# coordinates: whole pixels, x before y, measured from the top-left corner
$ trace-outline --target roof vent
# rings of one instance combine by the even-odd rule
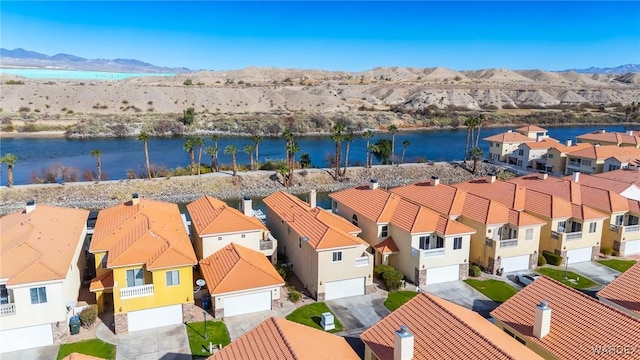
[[[535,306],[534,320],[533,331],[533,335],[539,339],[541,339],[545,336],[550,332],[551,318],[551,314],[552,310],[546,300],[541,300],[540,303]]]
[[[434,186],[439,185],[440,181],[439,177],[437,176],[432,176],[431,179],[431,185]]]
[[[29,213],[36,209],[36,204],[35,200],[31,199],[26,201],[25,213]]]
[[[491,173],[487,174],[486,182],[489,183],[494,183],[496,180],[496,174],[494,173]]]
[[[245,216],[252,217],[254,216],[254,212],[252,206],[252,199],[248,196],[244,196],[242,202],[242,211]]]
[[[370,189],[374,190],[378,188],[379,186],[377,179],[371,179],[370,182]]]
[[[395,331],[394,338],[393,360],[410,360],[414,358],[414,336],[406,325],[401,325],[399,329]]]
[[[139,204],[139,197],[138,193],[133,193],[132,196],[132,205],[136,205]]]

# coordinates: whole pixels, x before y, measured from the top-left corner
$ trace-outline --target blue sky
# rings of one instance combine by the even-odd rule
[[[121,1],[65,2],[1,1],[1,46],[9,49],[22,48],[47,54],[67,53],[88,58],[132,58],[163,66],[183,66],[193,69],[219,70],[258,66],[358,71],[380,66],[446,67],[457,70],[493,68],[560,70],[593,66],[607,67],[640,62],[640,1],[612,2],[473,1],[425,2],[323,2],[215,2]]]

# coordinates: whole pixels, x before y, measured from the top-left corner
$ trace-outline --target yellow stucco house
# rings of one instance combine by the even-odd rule
[[[197,262],[195,254],[177,205],[171,203],[141,199],[135,193],[131,200],[100,211],[98,217],[89,251],[95,255],[96,277],[91,281],[90,290],[95,293],[99,311],[114,311],[114,316],[116,333],[121,333],[181,323],[195,311],[193,297],[193,267]]]
[[[487,137],[482,140],[489,142],[489,159],[496,162],[508,162],[514,165],[517,165],[517,160],[514,156],[517,152],[519,146],[523,143],[541,141],[548,137],[547,130],[533,125],[521,127],[514,131],[510,130],[506,132]]]
[[[615,170],[615,168],[609,168],[605,169],[604,165],[606,160],[617,157],[626,158],[633,158],[640,159],[640,148],[632,147],[621,147],[614,145],[596,145],[572,151],[567,153],[567,159],[565,171],[565,175],[569,175],[575,172],[587,173],[588,174],[601,173],[606,171]]]
[[[636,131],[630,130],[626,132],[607,132],[603,128],[601,130],[594,132],[577,136],[576,139],[578,143],[589,143],[595,145],[597,144],[602,145],[610,145],[622,147],[631,147],[640,148],[640,131]]]

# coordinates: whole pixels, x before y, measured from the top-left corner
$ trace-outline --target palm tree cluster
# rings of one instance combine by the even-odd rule
[[[480,113],[480,115],[468,117],[463,124],[467,127],[467,134],[465,147],[464,162],[466,163],[468,155],[473,161],[473,169],[472,171],[475,175],[477,171],[477,163],[484,155],[483,151],[479,146],[480,130],[486,119],[484,115]]]

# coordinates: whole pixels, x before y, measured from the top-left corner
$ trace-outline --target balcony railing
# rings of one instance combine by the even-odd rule
[[[518,245],[518,239],[506,239],[504,240],[500,240],[499,243],[500,244],[499,246],[500,248],[507,247],[513,247]]]
[[[445,255],[445,249],[443,248],[436,248],[432,249],[424,250],[424,257],[428,257],[443,256]]]
[[[625,226],[624,228],[624,232],[635,232],[640,231],[640,225],[631,225],[629,226]]]
[[[121,299],[127,299],[139,297],[150,296],[154,295],[154,284],[149,284],[147,285],[138,286],[122,288],[120,290],[120,295]]]
[[[365,266],[369,265],[369,258],[368,256],[364,256],[355,259],[355,266],[358,267]]]
[[[0,305],[0,316],[7,316],[14,315],[16,314],[15,303],[7,303],[9,304],[4,304]]]
[[[551,231],[551,237],[555,239],[571,241],[572,240],[578,240],[582,238],[582,232],[577,232],[565,233],[561,232]]]
[[[274,245],[273,241],[260,241],[260,244],[259,244],[261,252],[263,250],[272,250]]]
[[[580,160],[574,161],[575,160],[571,160],[567,162],[567,165],[576,167],[580,167],[581,165],[581,164]]]

